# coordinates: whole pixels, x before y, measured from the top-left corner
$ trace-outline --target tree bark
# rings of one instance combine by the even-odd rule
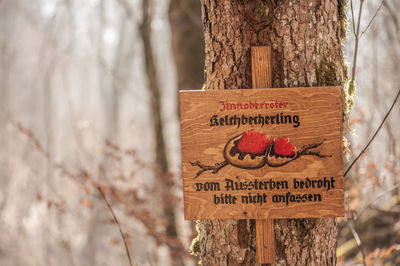
[[[339,0],[326,1],[320,0],[301,1],[289,0],[229,0],[219,1],[201,0],[203,25],[205,37],[205,87],[210,90],[241,89],[251,88],[251,71],[250,46],[267,45],[272,46],[272,87],[292,87],[326,85],[342,85],[347,76],[343,57],[342,42],[344,37],[345,1]],[[275,265],[336,265],[336,247],[337,229],[334,217],[325,219],[287,219],[275,220],[275,238],[276,254]],[[199,221],[199,255],[203,265],[255,265],[255,228],[254,221],[242,220],[230,221]]]

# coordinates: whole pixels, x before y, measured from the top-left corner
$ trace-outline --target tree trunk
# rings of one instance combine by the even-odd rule
[[[198,0],[187,0],[183,1],[179,0],[170,0],[169,14],[169,18],[171,29],[171,36],[172,48],[177,71],[178,90],[189,89],[200,89],[203,85],[204,81],[202,73],[204,69],[204,38],[201,32],[201,19],[200,4]]]
[[[205,89],[218,90],[251,88],[251,73],[250,46],[267,45],[272,46],[272,87],[292,87],[326,85],[342,85],[346,78],[346,70],[343,57],[342,40],[345,36],[344,26],[345,14],[345,1],[296,0],[229,0],[219,1],[201,0],[203,25],[205,36]],[[275,265],[336,265],[336,244],[337,232],[335,218],[325,219],[287,219],[275,220],[275,236],[276,256]],[[255,221],[242,220],[238,221],[199,221],[199,254],[203,265],[255,265]]]
[[[156,182],[157,189],[160,190],[163,207],[163,214],[166,220],[165,233],[169,240],[167,244],[169,248],[172,265],[177,266],[183,265],[183,260],[181,255],[182,245],[178,236],[175,215],[175,206],[171,199],[173,199],[172,193],[173,187],[173,183],[172,176],[169,172],[168,157],[163,129],[161,103],[161,93],[156,66],[155,58],[153,56],[153,50],[151,34],[151,26],[152,16],[151,11],[152,0],[142,0],[142,4],[143,18],[140,27],[140,33],[143,44],[145,64],[146,74],[147,74],[149,93],[150,91],[153,128],[155,135],[155,159],[156,167],[155,171],[157,181]]]

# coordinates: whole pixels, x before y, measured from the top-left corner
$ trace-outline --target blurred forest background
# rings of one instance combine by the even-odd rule
[[[195,265],[198,259],[190,254],[189,247],[195,232],[193,222],[183,220],[183,208],[180,171],[179,117],[177,96],[180,89],[201,89],[203,82],[204,47],[199,0],[0,0],[0,233],[0,265],[128,265],[124,244],[115,222],[103,198],[102,192],[113,208],[121,226],[135,265]],[[340,264],[351,265],[365,261],[371,265],[400,265],[400,144],[399,127],[400,109],[398,103],[377,137],[346,179],[346,218],[338,219],[339,229],[338,258]],[[367,29],[359,40],[356,77],[357,89],[354,108],[350,120],[353,133],[348,136],[352,148],[347,166],[366,144],[382,120],[400,87],[400,14],[400,2],[395,0],[364,1],[360,30]],[[355,51],[355,42],[349,9],[348,37],[344,49],[351,70]],[[354,12],[357,17],[360,0],[354,2]]]

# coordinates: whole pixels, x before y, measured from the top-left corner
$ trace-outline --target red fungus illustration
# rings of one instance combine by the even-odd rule
[[[287,137],[283,137],[275,140],[274,144],[274,148],[273,150],[274,154],[286,157],[294,157],[295,155],[295,150],[296,148],[294,144],[290,143]]]
[[[194,178],[199,177],[203,172],[208,171],[214,174],[218,173],[220,169],[228,165],[244,169],[257,169],[267,165],[270,167],[280,167],[287,164],[292,161],[297,159],[302,156],[307,155],[315,156],[320,158],[329,157],[332,155],[322,155],[317,151],[310,151],[310,149],[314,149],[322,145],[324,140],[319,143],[304,146],[298,150],[294,144],[290,142],[288,137],[281,137],[274,139],[269,139],[268,135],[254,130],[249,130],[248,132],[244,132],[228,140],[224,148],[223,155],[225,160],[214,165],[204,165],[199,161],[193,162],[189,162],[192,166],[196,166],[200,168]]]
[[[240,152],[245,153],[257,154],[261,154],[266,151],[267,147],[273,143],[273,140],[269,140],[267,134],[263,134],[259,132],[253,131],[255,130],[251,130],[247,132],[249,133],[244,132],[242,136],[238,142],[237,147]]]

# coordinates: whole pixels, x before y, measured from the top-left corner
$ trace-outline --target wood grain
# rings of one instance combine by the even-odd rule
[[[273,263],[275,259],[275,246],[274,241],[275,243],[274,230],[274,219],[256,219],[256,259],[257,263]]]
[[[186,219],[290,218],[343,216],[343,195],[341,129],[340,89],[335,87],[321,87],[319,88],[296,88],[286,89],[211,91],[181,92],[181,127],[185,215]],[[207,166],[224,161],[223,150],[226,143],[230,138],[251,129],[266,133],[273,138],[286,136],[298,147],[326,140],[319,150],[322,154],[330,154],[330,158],[321,158],[310,156],[304,156],[284,166],[275,168],[266,166],[259,169],[247,170],[234,167],[227,165],[216,174],[209,172],[202,173],[198,178],[194,178],[199,169],[189,163],[199,161]],[[226,178],[236,181],[248,182],[256,179],[261,180],[275,179],[292,181],[294,177],[301,180],[308,177],[314,180],[325,177],[334,177],[336,187],[326,192],[317,189],[297,190],[297,192],[321,193],[324,201],[316,203],[301,203],[287,206],[269,201],[261,206],[252,204],[218,205],[213,204],[213,193],[204,191],[196,192],[196,183],[218,182],[222,189],[217,193],[225,193],[222,188]],[[210,127],[210,117],[215,114],[221,114],[225,117],[226,112],[219,112],[220,105],[219,101],[228,100],[232,102],[242,102],[248,99],[260,102],[274,99],[289,102],[288,106],[282,112],[299,115],[301,125],[296,128],[290,125],[264,125],[264,127],[246,125],[241,127],[231,126]],[[267,191],[262,190],[270,196],[279,192],[296,192],[292,189],[283,191],[271,190]],[[236,191],[228,191],[233,195],[238,196],[247,195],[249,191]],[[240,110],[240,114],[258,114],[260,110]],[[229,115],[238,114],[237,110],[229,111]],[[271,114],[270,110],[263,110],[262,114]]]
[[[269,88],[272,86],[271,69],[271,48],[267,46],[252,46],[251,49],[251,53],[252,75],[252,88]]]
[[[218,91],[184,91],[180,93],[181,137],[182,145],[182,166],[185,219],[241,219],[325,217],[344,216],[344,206],[342,158],[341,88],[337,87],[313,87],[306,88],[263,89]],[[225,161],[223,154],[224,147],[229,139],[251,129],[265,133],[271,138],[286,137],[299,148],[306,145],[324,142],[317,150],[322,154],[331,155],[327,158],[320,158],[313,156],[303,156],[281,167],[273,167],[265,166],[258,169],[242,169],[227,165],[215,173],[208,171],[203,172],[199,177],[194,178],[200,168],[189,163],[198,161],[203,164],[211,166]],[[281,124],[228,126],[210,127],[210,118],[215,114],[222,117],[235,115],[274,115],[282,113],[299,116],[300,126],[295,128],[292,124]],[[290,185],[289,189],[279,190],[243,190],[225,191],[226,178],[239,182],[278,180],[286,180]],[[288,102],[286,108],[231,110],[220,111],[221,105],[220,101],[228,101],[235,103],[250,101],[255,102]],[[263,204],[243,204],[238,200],[237,204],[214,204],[214,194],[220,197],[220,193],[235,196],[239,199],[249,193],[265,193],[269,200]],[[317,202],[275,203],[271,201],[273,195],[284,195],[288,192],[298,194],[321,194],[322,202]],[[334,178],[336,186],[328,191],[316,188],[304,189],[293,189],[293,180],[317,180],[325,178]],[[204,184],[208,182],[217,182],[220,187],[220,191],[196,191],[196,183]]]
[[[257,263],[273,263],[275,258],[275,248],[274,225],[274,219],[256,219],[256,259]],[[253,46],[251,49],[252,80],[252,88],[267,88],[272,86],[271,65],[271,48],[266,46],[258,47]]]

